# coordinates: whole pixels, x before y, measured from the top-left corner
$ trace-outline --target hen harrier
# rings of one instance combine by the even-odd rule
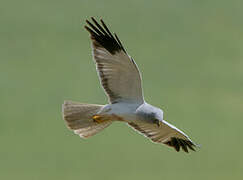
[[[93,24],[86,19],[87,25],[83,27],[90,33],[90,37],[92,42],[92,52],[101,84],[109,100],[109,104],[105,105],[88,104],[69,101],[65,101],[62,107],[63,109],[63,117],[67,124],[67,126],[82,138],[87,138],[94,135],[110,125],[114,121],[119,121],[127,123],[131,127],[156,143],[161,143],[173,147],[178,151],[182,148],[186,152],[188,152],[188,148],[194,151],[196,146],[187,135],[163,119],[163,111],[160,109],[145,102],[141,82],[141,76],[138,68],[135,62],[127,53],[121,42],[116,34],[112,34],[102,19],[100,20],[101,24],[100,24],[92,17]]]

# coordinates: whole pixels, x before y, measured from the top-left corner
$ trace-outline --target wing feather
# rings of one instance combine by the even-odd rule
[[[96,62],[96,66],[98,73],[100,81],[111,103],[116,103],[122,101],[131,101],[143,104],[143,94],[141,82],[141,76],[138,68],[135,62],[126,52],[121,42],[116,34],[112,35],[112,34],[102,19],[101,21],[101,25],[93,18],[91,18],[93,22],[87,21],[88,26],[85,26],[86,30],[90,33],[92,42],[92,48],[94,61]]]
[[[152,142],[157,143],[161,143],[174,148],[177,152],[180,151],[180,147],[181,149],[188,153],[188,148],[194,151],[195,151],[194,147],[198,146],[197,145],[193,143],[187,135],[178,129],[174,126],[165,121],[160,121],[162,122],[159,126],[156,124],[149,123],[147,122],[136,121],[128,123],[128,125],[151,140]]]

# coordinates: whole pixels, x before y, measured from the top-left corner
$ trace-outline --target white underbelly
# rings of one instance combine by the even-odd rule
[[[139,106],[138,104],[122,103],[117,103],[115,104],[108,104],[102,109],[100,113],[103,114],[112,115],[114,118],[112,119],[116,120],[128,122],[130,122],[135,119],[136,119],[136,110]],[[117,119],[114,119],[116,117],[117,115]]]

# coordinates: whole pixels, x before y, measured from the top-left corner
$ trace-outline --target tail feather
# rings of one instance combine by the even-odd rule
[[[66,122],[66,123],[69,128],[69,129],[74,130],[74,133],[79,135],[79,136],[83,138],[87,138],[94,135],[110,125],[113,121],[106,121],[102,123],[97,123],[93,121],[92,116],[99,112],[103,107],[103,105],[90,104],[86,104],[69,101],[65,101],[62,107],[63,114],[63,118]]]

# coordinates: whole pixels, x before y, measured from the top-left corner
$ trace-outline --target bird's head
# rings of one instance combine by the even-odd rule
[[[163,121],[163,111],[159,108],[153,106],[149,104],[146,104],[139,109],[139,114],[143,114],[142,115],[146,120],[151,121],[157,122],[162,121]]]

